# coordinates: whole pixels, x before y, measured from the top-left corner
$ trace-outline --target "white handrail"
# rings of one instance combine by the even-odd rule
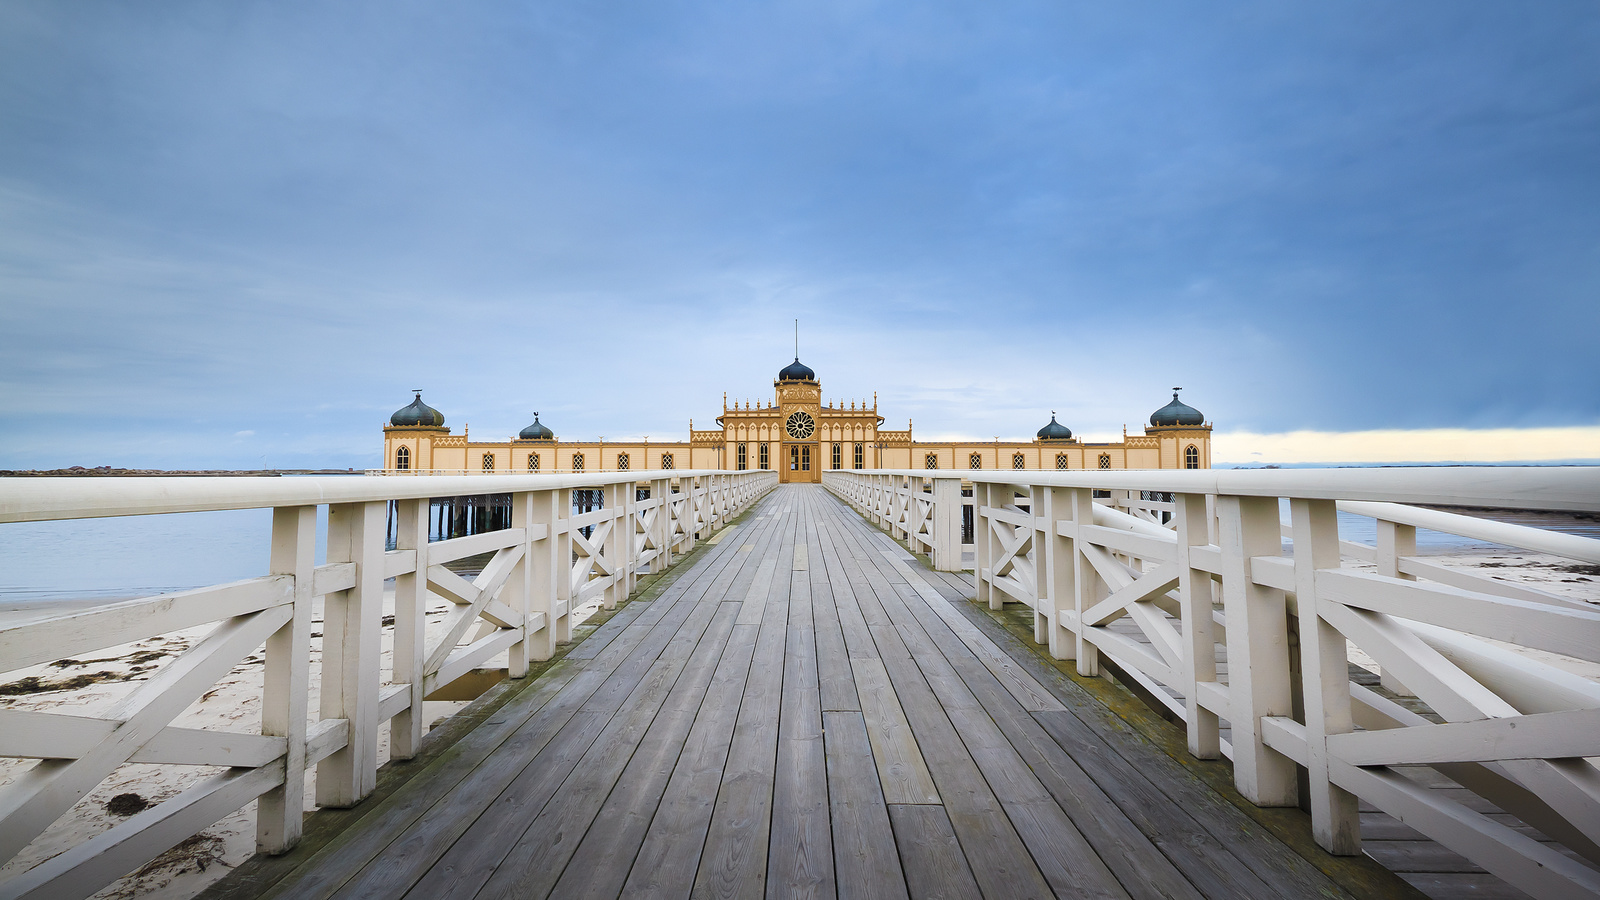
[[[362,476],[248,477],[188,477],[180,476],[0,478],[0,523],[12,522],[377,501],[567,489],[733,475],[759,476],[761,472],[735,473],[718,470],[649,470],[638,472],[448,476],[420,475],[410,478],[378,478]]]
[[[1569,672],[1600,659],[1600,581],[1579,601],[1416,557],[1416,529],[1425,528],[1590,563],[1600,562],[1600,540],[1404,504],[1600,511],[1600,467],[1481,468],[1185,471],[1056,471],[828,470],[822,483],[910,548],[930,553],[935,569],[960,569],[960,547],[949,538],[966,502],[973,507],[977,600],[995,608],[1016,601],[1033,608],[1036,640],[1058,659],[1075,659],[1080,675],[1100,675],[1105,662],[1185,723],[1190,751],[1201,758],[1231,757],[1240,793],[1263,807],[1298,804],[1297,769],[1306,770],[1314,836],[1331,853],[1360,853],[1357,799],[1369,801],[1536,898],[1600,894],[1600,685]],[[1553,838],[1594,866],[1580,862],[1405,776],[1410,767],[1430,765]],[[1350,680],[1349,641],[1380,663],[1384,687],[1418,697],[1446,722],[1439,725]],[[1377,545],[1341,544],[1336,514],[1340,510],[1376,519]],[[1218,652],[1225,649],[1231,679],[1219,675]],[[972,499],[961,500],[962,482],[972,485]],[[1291,521],[1279,522],[1287,499]]]
[[[422,704],[497,658],[506,660],[504,674],[517,679],[571,636],[572,611],[594,598],[610,609],[632,592],[641,574],[660,572],[773,487],[779,477],[772,471],[651,470],[632,473],[389,478],[125,477],[0,479],[0,523],[269,507],[274,510],[268,569],[260,578],[190,591],[0,622],[0,672],[11,672],[177,631],[214,625],[210,632],[154,672],[104,712],[0,709],[0,756],[38,760],[34,768],[0,787],[0,861],[12,861],[122,763],[223,766],[225,770],[50,858],[19,866],[0,886],[0,898],[85,897],[241,807],[257,802],[257,846],[265,852],[283,852],[300,839],[306,774],[313,769],[317,804],[341,807],[357,804],[376,787],[378,732],[388,723],[392,759],[414,757],[428,726]],[[265,644],[260,735],[173,726],[174,718]],[[511,527],[449,540],[429,541],[429,498],[488,493],[509,495]],[[323,609],[319,708],[310,710],[313,603]],[[386,578],[393,581],[392,671],[380,671]],[[443,564],[479,552],[495,554],[474,579],[458,575]],[[319,505],[327,507],[327,564],[316,565]],[[601,492],[600,509],[574,513],[575,491]],[[392,503],[397,549],[386,550]],[[429,606],[446,613],[429,631]],[[649,498],[638,499],[637,484],[649,484]]]

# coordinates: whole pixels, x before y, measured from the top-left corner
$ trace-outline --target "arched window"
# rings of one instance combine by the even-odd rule
[[[831,468],[837,470],[842,468],[842,444],[833,442],[831,450]]]
[[[665,470],[669,470],[674,468],[674,464],[673,455],[670,453],[663,453],[661,457],[661,468]]]
[[[1199,453],[1196,445],[1188,445],[1185,450],[1185,469],[1199,469]]]
[[[484,453],[482,457],[482,470],[486,472],[492,472],[495,468],[495,462],[493,453]]]
[[[853,468],[859,470],[864,468],[864,444],[855,442],[853,450]]]
[[[938,468],[938,464],[937,455],[930,453],[925,456],[925,468],[930,470]]]
[[[1111,469],[1111,458],[1109,454],[1102,453],[1098,459],[1098,468],[1103,469]]]
[[[1066,454],[1062,453],[1056,456],[1055,466],[1057,470],[1065,470],[1069,468],[1068,463],[1068,458]]]
[[[404,446],[400,446],[396,451],[395,458],[395,468],[402,471],[410,469],[410,449]]]
[[[572,456],[572,460],[571,471],[578,472],[584,471],[584,459],[582,453],[574,453]]]
[[[736,448],[736,469],[742,471],[747,469],[747,444],[740,442]]]
[[[534,453],[529,453],[527,459],[527,469],[531,472],[540,470],[540,460],[538,454]]]
[[[769,444],[764,442],[759,445],[758,452],[759,460],[758,458],[759,469],[766,470],[770,468],[769,451]]]
[[[981,454],[977,453],[972,453],[969,458],[969,468],[975,470],[982,469],[982,463]]]
[[[619,453],[617,467],[619,471],[627,471],[630,467],[629,455],[626,453]]]
[[[1012,458],[1013,468],[1015,470],[1021,470],[1025,468],[1025,456],[1021,453],[1015,453]]]

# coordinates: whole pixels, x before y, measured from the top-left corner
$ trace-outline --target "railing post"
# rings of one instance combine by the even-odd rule
[[[514,567],[502,589],[501,600],[518,614],[517,624],[522,628],[523,638],[508,648],[507,675],[511,678],[522,678],[527,674],[530,655],[530,601],[534,594],[533,583],[535,545],[531,538],[530,529],[532,497],[531,492],[518,492],[511,495],[511,527],[524,529],[522,558]]]
[[[1216,759],[1221,757],[1219,715],[1201,705],[1198,695],[1198,683],[1216,683],[1217,677],[1214,626],[1214,590],[1211,572],[1193,568],[1191,548],[1210,544],[1207,496],[1202,494],[1174,494],[1177,535],[1177,554],[1179,569],[1179,600],[1182,625],[1187,735],[1189,751],[1199,759]]]
[[[1048,646],[1052,636],[1054,613],[1050,600],[1049,569],[1048,563],[1050,528],[1048,522],[1049,503],[1045,495],[1048,489],[1038,484],[1029,484],[1028,489],[1029,496],[1030,536],[1034,563],[1033,580],[1033,595],[1029,604],[1034,612],[1034,643]]]
[[[1295,583],[1299,625],[1303,700],[1311,813],[1314,837],[1325,850],[1336,855],[1360,855],[1361,843],[1356,797],[1328,781],[1327,735],[1353,732],[1346,638],[1318,614],[1317,570],[1340,568],[1341,562],[1335,503],[1330,500],[1291,499],[1291,517],[1294,545]]]
[[[652,573],[658,573],[665,570],[671,563],[673,557],[672,544],[673,528],[672,524],[673,516],[670,485],[670,479],[658,478],[651,481],[651,495],[653,500],[660,500],[652,526],[652,539],[659,551],[652,565]]]
[[[615,609],[619,600],[625,600],[627,596],[626,553],[621,545],[622,529],[625,523],[621,515],[625,511],[619,484],[611,483],[603,486],[601,492],[611,520],[610,527],[600,547],[602,558],[611,572],[609,583],[603,590],[602,600],[603,608],[607,610]]]
[[[1296,769],[1293,761],[1270,749],[1262,740],[1260,718],[1267,716],[1293,716],[1286,602],[1280,591],[1255,584],[1251,576],[1253,556],[1279,557],[1281,551],[1278,500],[1271,497],[1220,496],[1218,500],[1223,576],[1222,590],[1226,624],[1230,687],[1230,709],[1236,785],[1244,796],[1260,807],[1293,806],[1297,803]]]
[[[557,617],[557,642],[570,640],[570,616],[573,610],[574,591],[573,576],[573,564],[574,503],[573,488],[563,488],[557,492],[556,519],[552,526],[553,561],[556,568],[553,604]]]
[[[1399,524],[1379,519],[1376,523],[1376,566],[1377,574],[1401,580],[1415,580],[1414,576],[1401,572],[1399,567],[1401,558],[1416,555],[1416,530],[1414,526]],[[1383,687],[1400,696],[1414,696],[1413,692],[1392,675],[1388,668],[1381,668],[1380,673],[1380,682]]]
[[[327,807],[352,807],[375,788],[378,715],[378,698],[386,502],[368,502],[330,505],[328,551],[329,563],[350,562],[355,564],[355,587],[326,596],[324,604],[321,705],[321,718],[347,720],[348,743],[318,764],[316,787],[317,804]]]
[[[570,639],[570,619],[560,611],[561,584],[570,581],[570,548],[562,539],[561,528],[564,523],[559,511],[559,503],[569,493],[560,489],[528,492],[526,496],[526,526],[531,531],[542,528],[545,536],[536,542],[530,542],[527,560],[527,593],[524,599],[526,613],[525,628],[529,627],[533,616],[542,612],[544,619],[542,626],[525,637],[529,657],[537,661],[553,657],[559,642]],[[568,555],[562,556],[564,547]]]
[[[284,784],[260,796],[257,810],[257,851],[276,855],[292,848],[302,836],[309,680],[310,630],[315,560],[317,516],[315,506],[274,508],[269,569],[271,574],[294,576],[293,618],[266,640],[261,734],[286,738]]]
[[[1071,521],[1069,527],[1074,537],[1060,535],[1062,520],[1070,520],[1072,513],[1072,492],[1069,488],[1036,488],[1037,512],[1043,517],[1047,530],[1042,536],[1042,544],[1036,544],[1041,602],[1049,611],[1049,630],[1044,641],[1054,659],[1075,659],[1077,651],[1076,632],[1067,625],[1069,614],[1076,613],[1075,570],[1074,564],[1076,523]]]
[[[397,527],[396,549],[414,551],[416,568],[395,578],[395,621],[392,657],[392,679],[395,684],[409,684],[410,701],[408,707],[390,720],[391,759],[410,759],[417,754],[426,726],[423,710],[427,589],[429,499],[397,501],[396,510]]]
[[[985,512],[991,508],[991,490],[993,485],[987,482],[974,482],[974,490],[975,602],[993,605],[993,599],[996,592],[992,584],[992,568],[995,557],[993,534],[993,526]]]
[[[961,535],[962,498],[959,478],[935,477],[933,483],[932,536],[933,540],[932,561],[934,569],[940,571],[958,572],[963,570]]]
[[[1090,677],[1099,675],[1099,649],[1086,638],[1085,614],[1096,602],[1109,594],[1109,588],[1075,539],[1071,555],[1073,572],[1073,602],[1077,627],[1075,642],[1078,674]],[[1081,527],[1093,524],[1093,493],[1092,489],[1071,489],[1071,507],[1075,533],[1081,534]]]

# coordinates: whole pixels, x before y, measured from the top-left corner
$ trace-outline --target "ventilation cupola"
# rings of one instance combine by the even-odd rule
[[[416,390],[413,402],[397,411],[391,417],[391,426],[413,426],[440,427],[444,425],[444,416],[438,411],[428,406],[421,400],[420,390]]]

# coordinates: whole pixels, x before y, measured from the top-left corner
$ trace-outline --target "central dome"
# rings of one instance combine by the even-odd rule
[[[1203,414],[1191,407],[1181,402],[1178,395],[1180,388],[1174,388],[1171,402],[1151,415],[1150,424],[1156,427],[1189,426],[1202,426],[1205,420]]]
[[[799,361],[797,356],[793,363],[783,368],[778,375],[778,381],[815,381],[815,374],[813,370]]]

